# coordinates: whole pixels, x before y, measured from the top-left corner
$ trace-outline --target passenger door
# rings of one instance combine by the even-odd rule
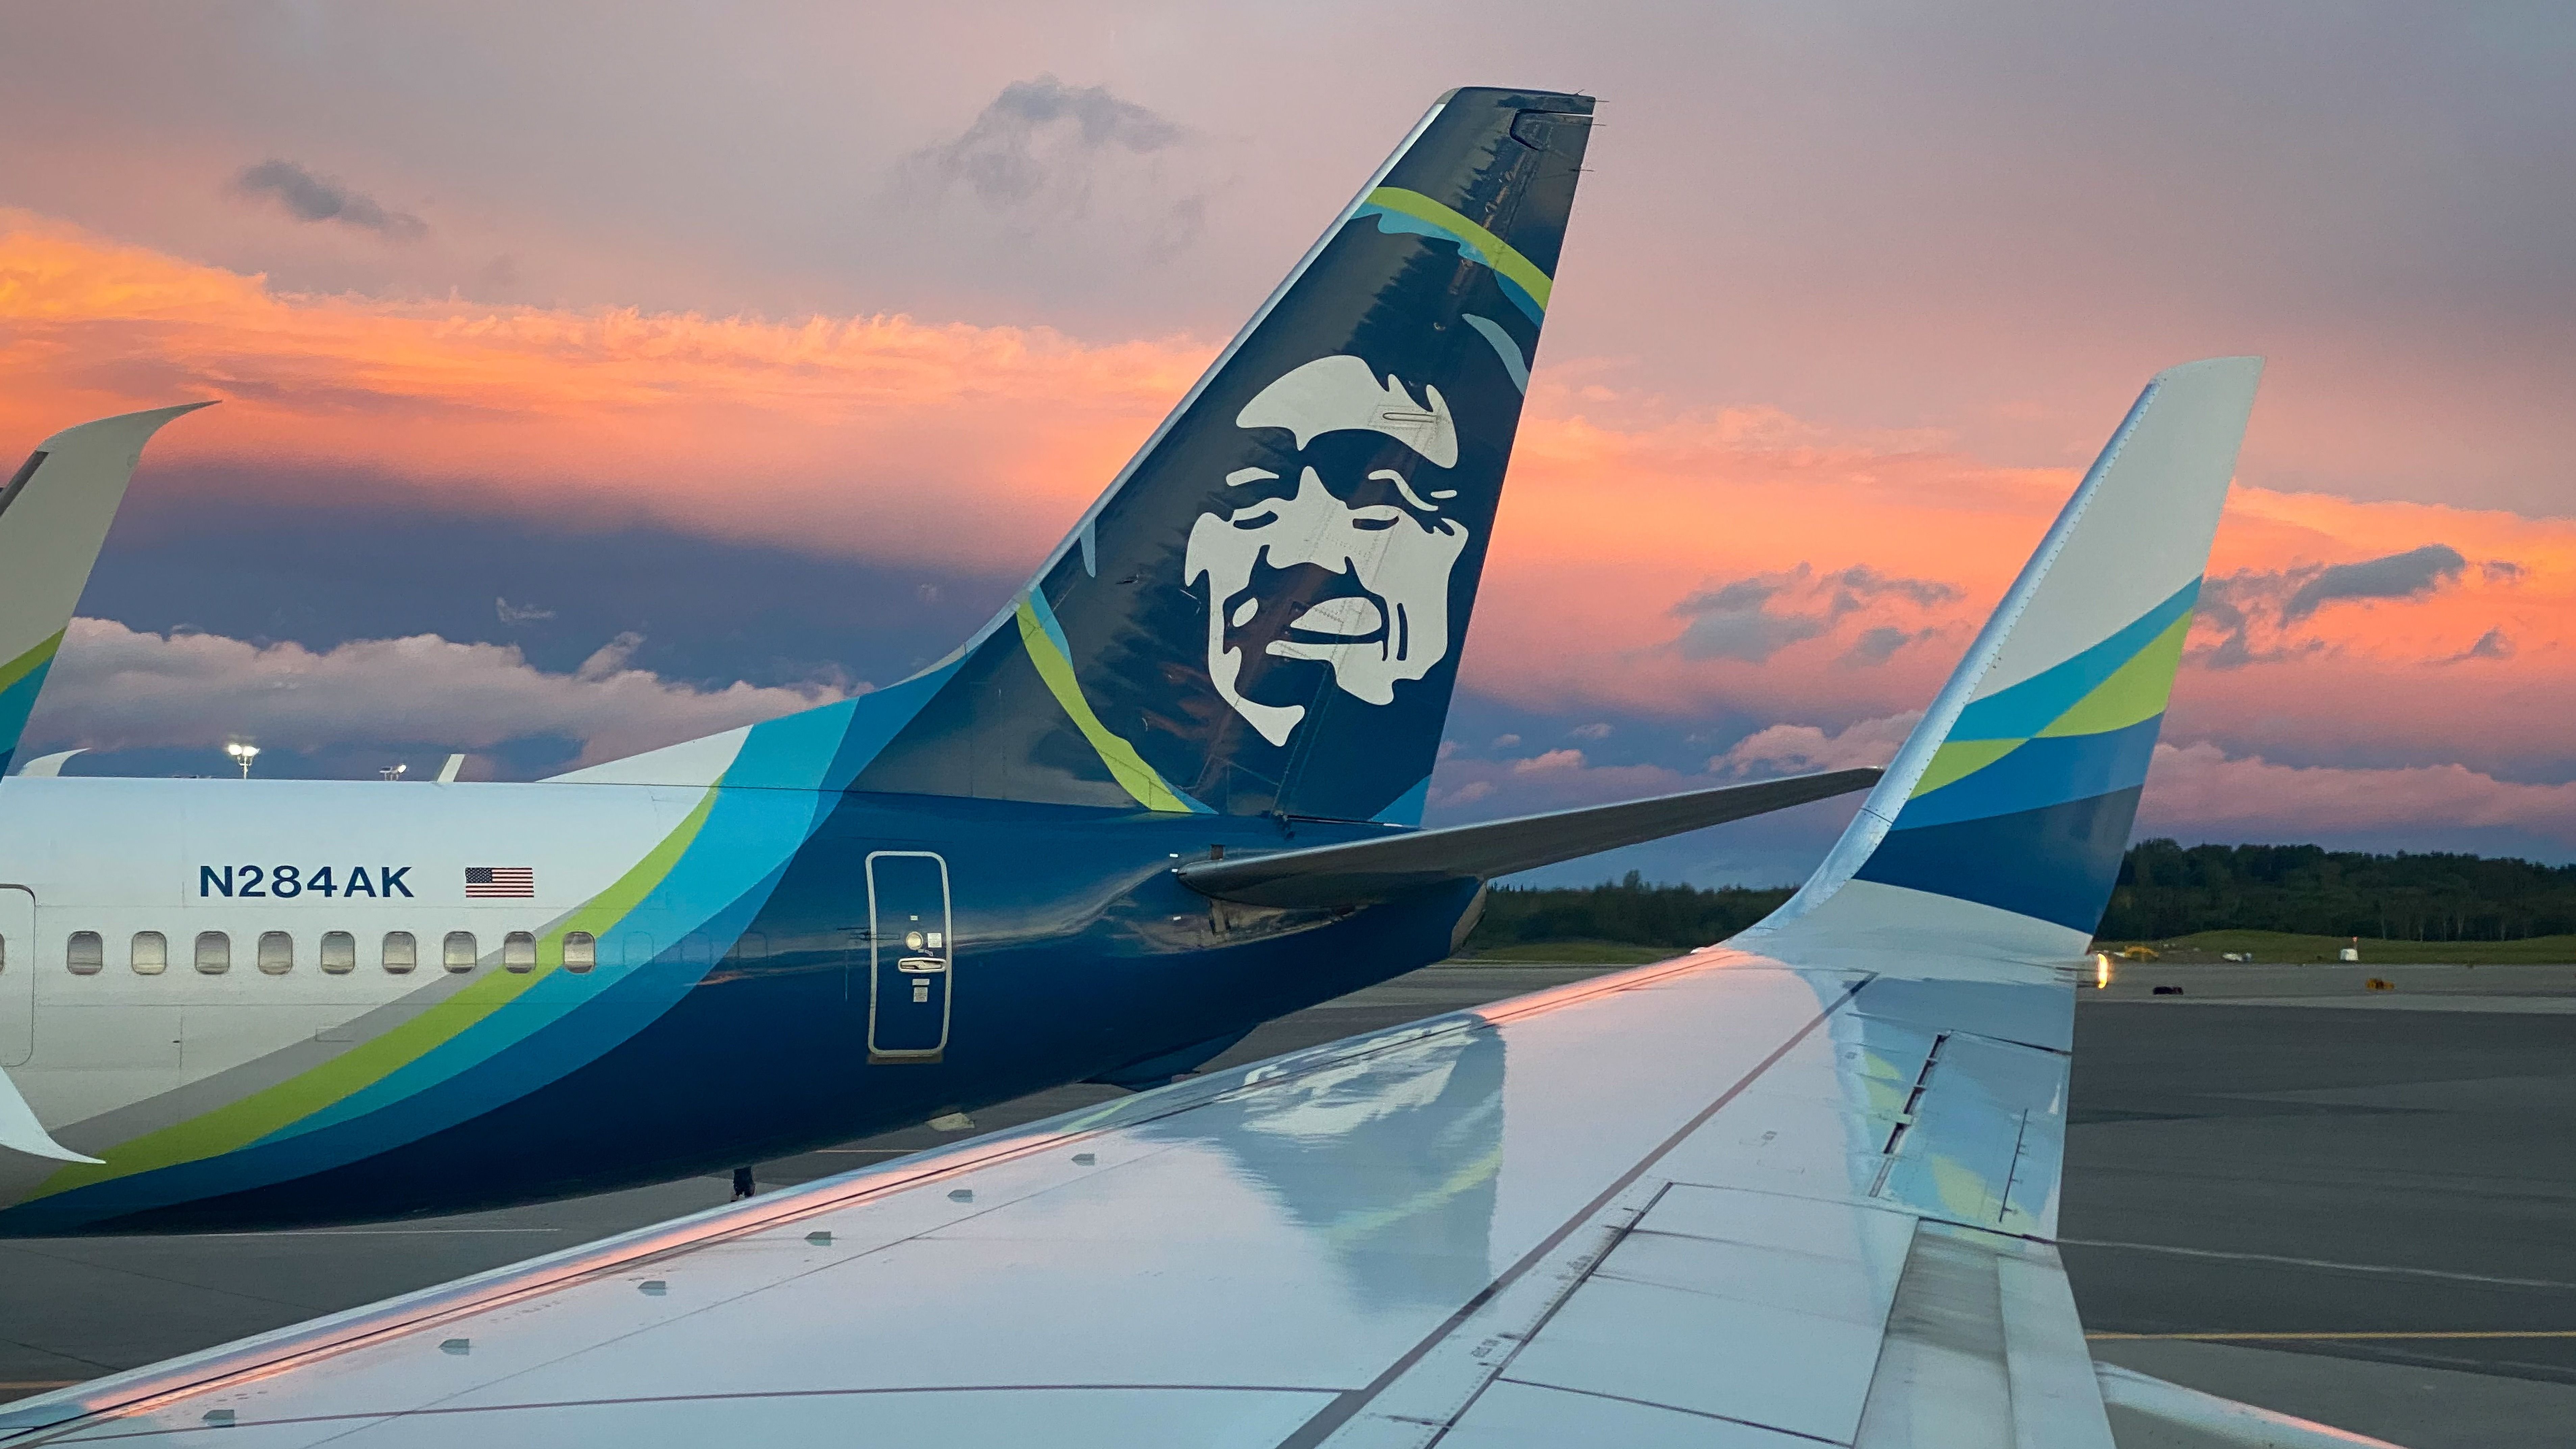
[[[953,997],[953,942],[949,882],[943,857],[927,851],[877,851],[866,857],[870,913],[868,1050],[870,1062],[931,1062],[940,1060],[948,1039]]]
[[[34,897],[24,887],[0,887],[0,1068],[23,1065],[32,1057],[34,1001],[37,954],[34,923]]]

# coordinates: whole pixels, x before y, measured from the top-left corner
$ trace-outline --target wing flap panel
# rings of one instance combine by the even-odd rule
[[[2066,1061],[2055,1054],[1965,1034],[1943,1037],[1888,1151],[1888,1169],[1871,1195],[1928,1216],[1971,1225],[2029,1232],[2053,1215],[2057,1154],[2040,1150],[2061,1135]]]
[[[1882,1342],[1853,1449],[2115,1449],[2071,1295],[2053,1248],[2025,1240],[1925,1219],[1915,1231]]]
[[[1877,1343],[1904,1259],[1912,1221],[1900,1214],[1677,1185],[1667,1191],[1506,1368],[1505,1379],[1731,1419],[1816,1438],[1847,1442],[1861,1413]]]
[[[1936,1033],[1843,1010],[1790,1048],[1763,1077],[1728,1102],[1704,1127],[1672,1150],[1657,1171],[1676,1183],[1747,1189],[1805,1199],[1868,1203],[1886,1168],[1886,1150],[1934,1046]]]
[[[1970,1234],[1925,1222],[1916,1233],[1884,1332],[1856,1438],[1849,1440],[1858,1449],[1934,1449],[1940,1445],[1999,1449],[2013,1442],[2011,1389],[1994,1252]]]
[[[2016,1449],[2113,1449],[2101,1392],[2072,1290],[2054,1248],[2024,1241],[1998,1257],[1999,1304],[2004,1316],[2007,1374],[2013,1394]]]

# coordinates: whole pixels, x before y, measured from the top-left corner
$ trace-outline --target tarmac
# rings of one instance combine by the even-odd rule
[[[2064,1255],[2098,1359],[2420,1449],[2576,1443],[2576,1117],[2576,966],[2161,966],[2121,964],[2109,988],[2086,993],[2079,1011],[2061,1225]]]
[[[2079,1011],[2062,1218],[2064,1256],[2099,1359],[2419,1449],[2576,1444],[2576,1120],[2576,966],[2168,966],[2120,963],[2108,988],[2085,992]],[[166,1357],[724,1202],[730,1183],[719,1175],[571,1201],[438,1220],[281,1233],[0,1241],[0,1400]],[[1227,1065],[1617,969],[1464,963],[1439,965],[1267,1025],[1220,1061]],[[759,1165],[763,1187],[803,1182],[958,1138],[926,1125]],[[1109,1087],[1066,1087],[976,1113],[972,1131],[1002,1127],[1119,1095]]]

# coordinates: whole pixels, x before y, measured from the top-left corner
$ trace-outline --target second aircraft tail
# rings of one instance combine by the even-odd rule
[[[17,751],[26,723],[147,441],[168,421],[209,403],[194,403],[116,416],[65,429],[42,442],[0,492],[0,772],[4,772]]]

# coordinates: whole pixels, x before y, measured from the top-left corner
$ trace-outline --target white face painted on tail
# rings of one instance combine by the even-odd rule
[[[1470,536],[1465,526],[1441,510],[1457,493],[1435,471],[1455,467],[1458,443],[1448,406],[1436,388],[1424,387],[1425,401],[1390,375],[1382,385],[1364,360],[1338,354],[1308,363],[1276,379],[1241,410],[1238,427],[1287,429],[1299,452],[1294,479],[1263,467],[1238,469],[1225,482],[1251,496],[1228,512],[1203,514],[1192,528],[1184,561],[1188,585],[1208,584],[1208,670],[1220,694],[1274,745],[1284,744],[1306,711],[1300,703],[1264,703],[1241,692],[1247,647],[1275,657],[1326,662],[1343,692],[1375,705],[1392,704],[1397,681],[1422,679],[1449,651],[1449,577]],[[1394,467],[1372,440],[1354,433],[1395,440],[1411,451]]]

